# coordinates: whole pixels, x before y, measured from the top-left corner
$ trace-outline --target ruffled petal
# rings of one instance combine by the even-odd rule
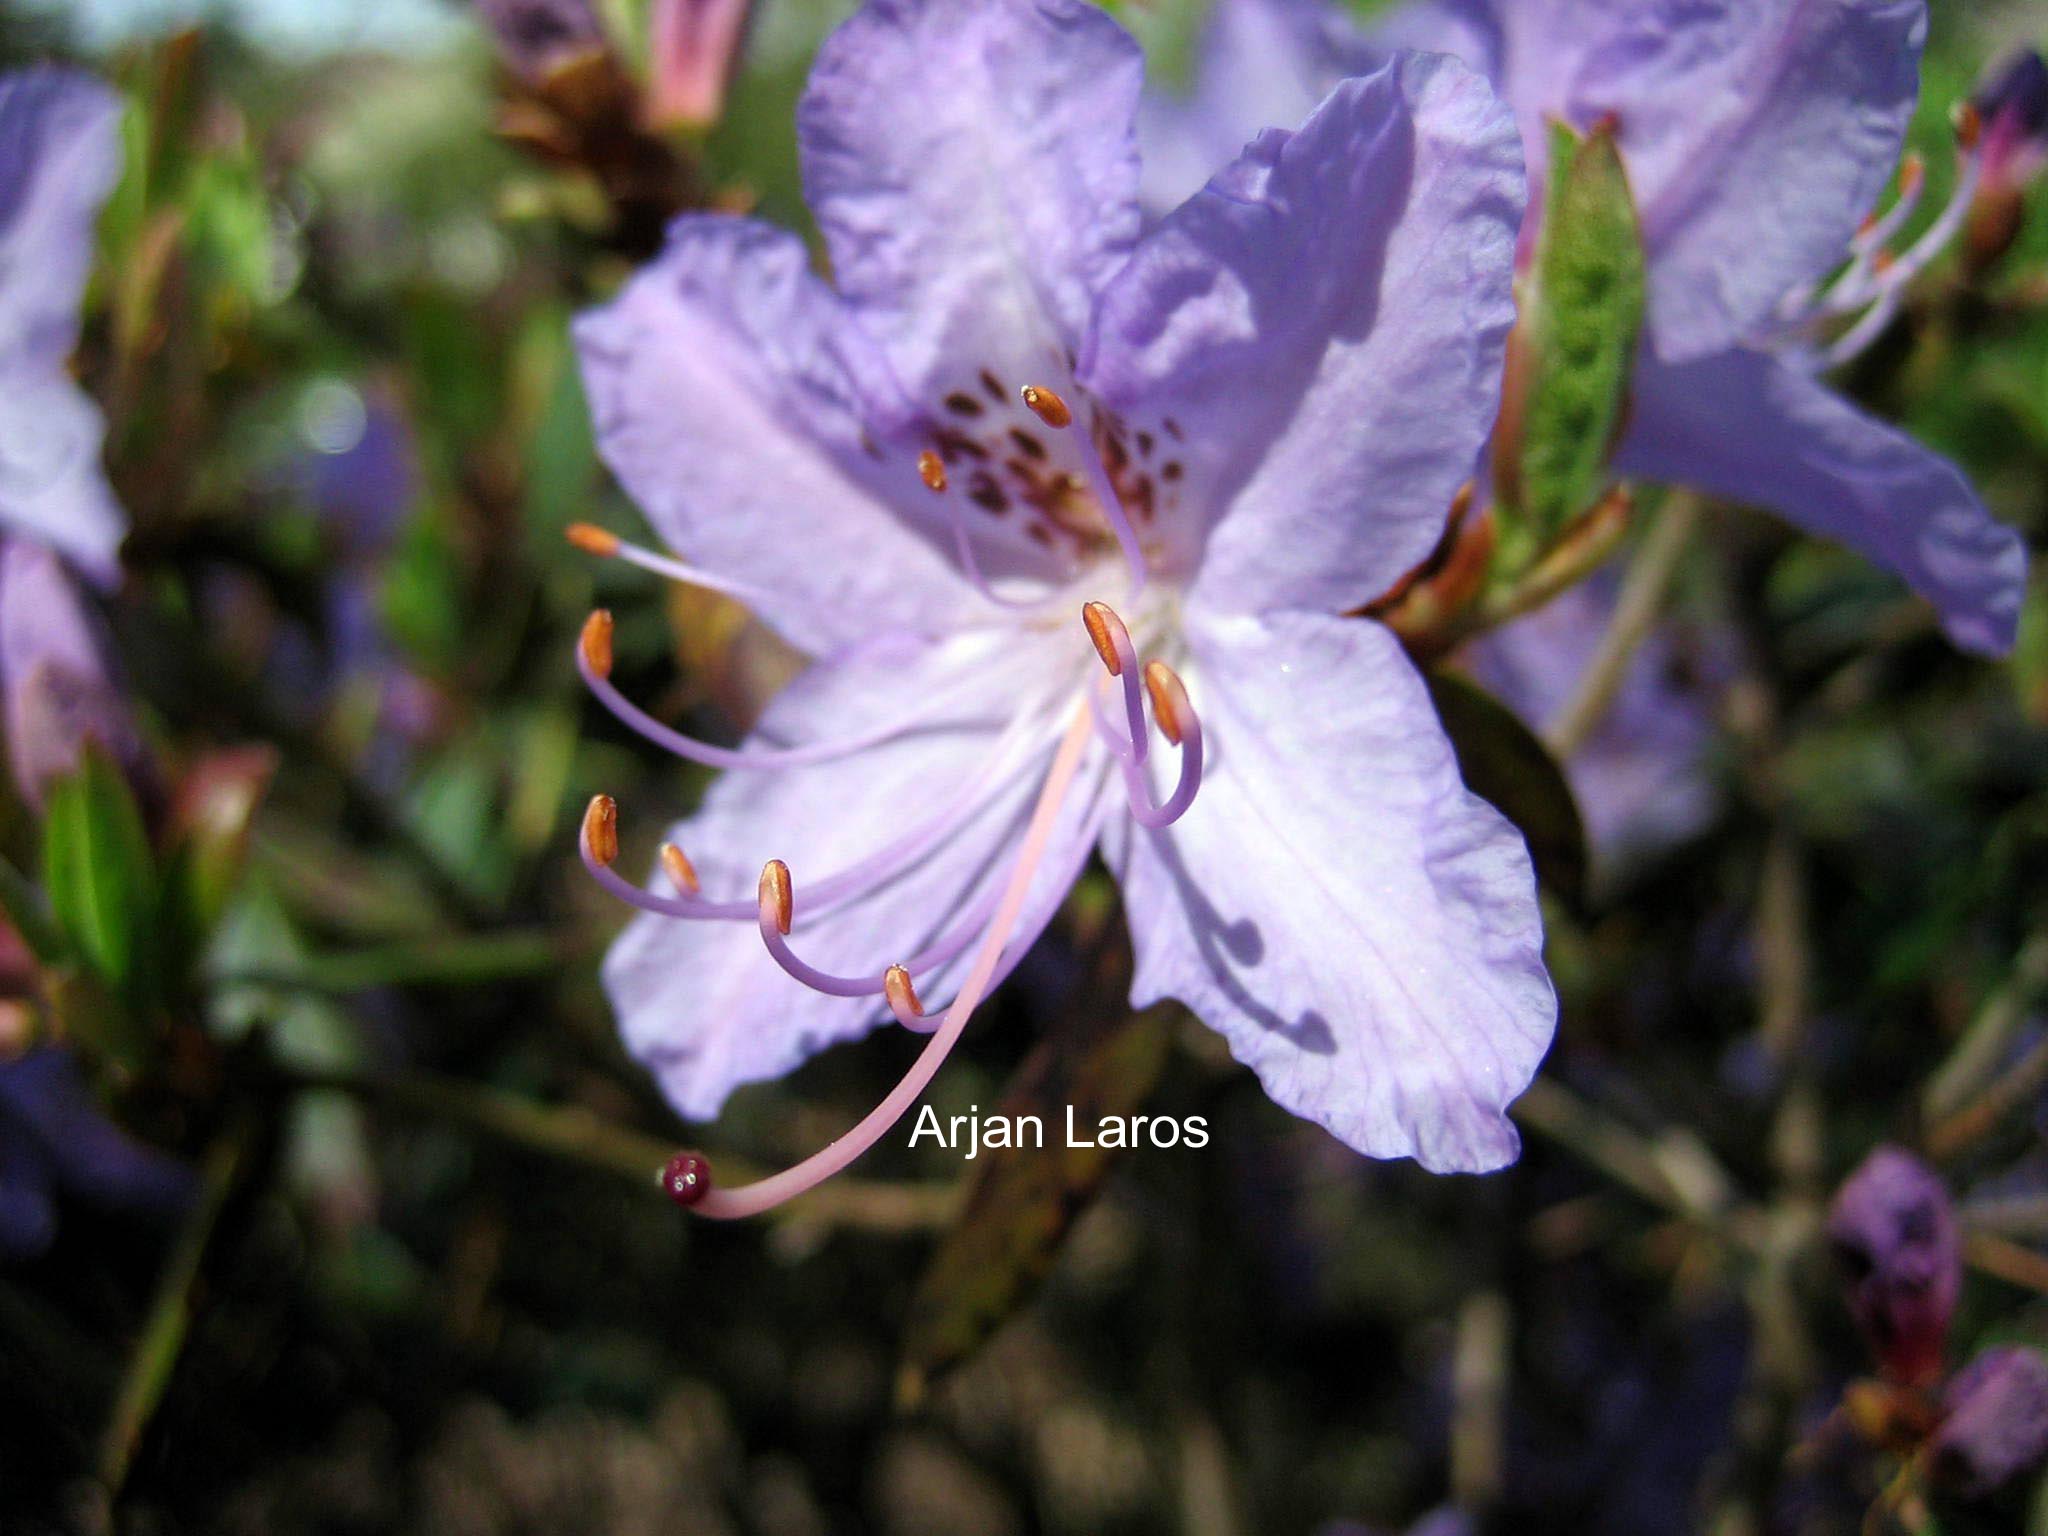
[[[1139,228],[1134,122],[1143,63],[1136,44],[1098,8],[1081,0],[871,0],[822,47],[798,116],[809,200],[828,244],[836,280],[921,404],[934,405],[951,391],[976,392],[984,370],[1013,392],[1028,382],[1059,387],[1081,342],[1094,295],[1124,259]]]
[[[1515,124],[1481,78],[1448,58],[1404,54],[1370,77],[1343,81],[1297,134],[1270,132],[1146,237],[1102,301],[1082,380],[1129,421],[1159,424],[1185,467],[1183,523],[1170,531],[1195,544],[1209,524],[1193,595],[1220,610],[1253,612],[1276,606],[1339,611],[1376,598],[1436,545],[1458,486],[1471,476],[1496,410],[1505,337],[1513,319],[1512,260],[1524,189]]]
[[[689,562],[758,589],[760,615],[798,647],[822,655],[887,627],[935,633],[988,612],[931,534],[894,510],[932,500],[917,482],[915,450],[889,438],[905,415],[892,375],[829,289],[811,273],[802,244],[792,236],[749,221],[700,215],[677,221],[665,251],[609,304],[580,318],[575,331],[601,454],[665,540]]]
[[[696,864],[707,897],[752,901],[764,861],[782,857],[792,870],[796,919],[790,943],[803,960],[837,974],[880,974],[950,932],[1009,878],[1010,859],[1065,718],[1057,680],[1075,664],[1071,639],[980,633],[931,645],[889,638],[806,672],[770,706],[755,739],[784,744],[844,735],[893,716],[933,710],[935,723],[852,757],[799,770],[727,772],[710,790],[701,809],[669,832]],[[861,1036],[888,1016],[881,998],[843,999],[814,992],[786,974],[766,951],[754,921],[694,921],[642,914],[628,926],[607,957],[602,973],[628,1049],[654,1073],[685,1118],[711,1119],[734,1087],[780,1076],[829,1045]],[[825,878],[900,840],[954,807],[981,781],[989,786],[973,811],[876,892],[835,905],[810,899]],[[1066,893],[1095,813],[1099,770],[1069,798],[1054,854],[1042,865],[1020,932],[1034,934]],[[934,1009],[948,1001],[967,960],[962,957],[915,976],[919,994]],[[1005,725],[1017,717],[1033,723],[1030,751],[999,753]]]
[[[1651,258],[1649,326],[1661,353],[1675,360],[1715,352],[1760,334],[1787,293],[1835,265],[1896,167],[1915,97],[1926,6],[1919,0],[1652,0],[1622,6],[1601,0],[1459,0],[1405,10],[1381,40],[1450,51],[1487,72],[1518,115],[1535,175],[1540,171],[1549,118],[1583,129],[1613,112]]]
[[[2003,655],[2014,643],[2025,584],[2025,546],[2015,531],[1993,519],[1957,467],[1848,402],[1811,376],[1765,352],[1735,350],[1673,367],[1645,356],[1637,368],[1631,425],[1614,461],[1623,474],[1695,486],[1718,496],[1767,508],[1806,531],[1837,540],[1898,574],[1938,609],[1951,640],[1972,652]]]
[[[1194,620],[1189,685],[1214,753],[1195,806],[1166,833],[1118,830],[1106,844],[1122,875],[1137,959],[1133,1004],[1178,997],[1221,1034],[1277,1102],[1372,1157],[1412,1157],[1434,1171],[1485,1171],[1513,1161],[1520,1143],[1504,1110],[1530,1081],[1553,1036],[1557,1004],[1545,972],[1534,878],[1522,839],[1500,815],[1466,790],[1422,683],[1391,634],[1369,622],[1298,613]]]

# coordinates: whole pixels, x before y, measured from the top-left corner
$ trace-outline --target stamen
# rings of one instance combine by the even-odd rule
[[[1164,804],[1154,804],[1145,772],[1136,761],[1126,760],[1121,764],[1133,819],[1153,831],[1175,823],[1192,805],[1200,786],[1204,757],[1204,739],[1200,719],[1194,711],[1181,680],[1165,663],[1155,660],[1145,666],[1145,684],[1153,702],[1154,716],[1163,734],[1180,748],[1180,773],[1174,790]]]
[[[1924,180],[1924,164],[1914,155],[1902,165],[1898,200],[1886,214],[1867,223],[1851,243],[1852,260],[1842,274],[1823,289],[1806,288],[1792,297],[1783,313],[1792,329],[1810,331],[1824,321],[1854,315],[1854,322],[1830,342],[1806,353],[1807,364],[1816,371],[1829,370],[1855,359],[1881,336],[1902,307],[1906,287],[1954,240],[1974,202],[1982,174],[1982,117],[1970,103],[1964,101],[1953,114],[1957,145],[1957,181],[1940,214],[1905,252],[1895,256],[1884,245],[1915,209]]]
[[[884,995],[897,1021],[905,1027],[922,1032],[928,1031],[932,1026],[925,1018],[924,1008],[916,992],[910,972],[904,966],[896,965],[889,968],[884,977]]]
[[[564,532],[568,542],[583,552],[601,557],[614,558],[685,585],[723,594],[754,608],[773,601],[773,594],[751,584],[702,570],[625,540],[610,531],[589,523],[574,523]]]
[[[610,611],[599,609],[589,615],[579,635],[579,650],[584,666],[598,678],[608,678],[613,666],[613,644],[614,622]]]
[[[1040,750],[1044,743],[1029,716],[1021,716],[1006,728],[982,773],[968,780],[934,815],[875,852],[808,886],[807,910],[823,914],[843,902],[858,899],[903,873],[1001,793],[1018,758]],[[756,920],[759,912],[758,895],[741,900],[716,900],[694,896],[664,897],[634,885],[594,856],[587,837],[579,838],[585,865],[599,885],[617,899],[640,910],[682,920]]]
[[[617,831],[617,804],[611,796],[600,793],[592,798],[586,810],[582,828],[582,840],[591,858],[601,867],[609,868],[617,858],[619,850]]]
[[[1147,735],[1145,730],[1142,695],[1135,650],[1127,628],[1119,615],[1105,603],[1093,601],[1084,604],[1082,616],[1088,635],[1110,676],[1121,681],[1124,695],[1128,732],[1126,741],[1120,744],[1111,739],[1111,744],[1118,756],[1132,758],[1141,764],[1147,756]]]
[[[1082,433],[1080,458],[1086,479],[1124,555],[1131,574],[1133,597],[1142,591],[1147,581],[1147,563],[1140,541],[1090,434]],[[1048,426],[1060,430],[1072,425],[1071,408],[1056,392],[1042,386],[1025,385],[1021,392],[1024,404]]]
[[[618,535],[597,525],[585,522],[571,523],[565,531],[565,536],[570,544],[586,553],[601,557],[612,557],[618,553],[621,542]]]
[[[942,460],[939,455],[930,450],[924,450],[918,456],[918,468],[921,479],[928,489],[935,493],[943,493],[947,488],[947,474]]]
[[[1183,739],[1183,715],[1192,713],[1184,687],[1177,675],[1163,662],[1154,659],[1145,666],[1144,681],[1152,702],[1154,719],[1171,745],[1179,746]]]
[[[671,842],[664,842],[659,849],[659,859],[664,870],[673,885],[683,894],[693,896],[701,893],[701,883],[692,863],[678,846]]]
[[[1026,901],[1092,733],[1090,714],[1085,709],[1075,712],[1044,783],[997,910],[990,921],[961,988],[933,1036],[894,1090],[848,1133],[790,1169],[735,1190],[711,1189],[695,1206],[702,1215],[728,1220],[756,1214],[801,1194],[852,1163],[879,1140],[924,1091],[958,1041],[993,980]]]
[[[1072,421],[1072,413],[1064,399],[1051,389],[1034,385],[1024,385],[1021,391],[1023,403],[1047,426],[1056,430],[1068,428]]]
[[[790,933],[793,915],[793,890],[789,868],[781,859],[771,859],[765,865],[759,882],[759,912],[764,931],[772,923],[778,935],[786,937]]]
[[[646,739],[687,760],[715,768],[780,769],[807,766],[851,755],[931,723],[940,710],[935,704],[894,723],[848,739],[788,748],[761,747],[725,748],[693,738],[658,721],[627,699],[608,678],[611,662],[611,618],[600,609],[587,620],[577,646],[577,666],[588,688],[621,723]]]

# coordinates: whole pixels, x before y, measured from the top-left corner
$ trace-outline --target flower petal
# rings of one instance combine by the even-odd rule
[[[1487,71],[1517,113],[1534,170],[1540,165],[1550,117],[1582,129],[1614,112],[1651,259],[1649,325],[1662,354],[1675,360],[1720,350],[1759,334],[1784,295],[1835,265],[1896,166],[1917,91],[1917,60],[1926,22],[1923,0],[1648,0],[1623,6],[1601,0],[1466,0],[1405,13],[1383,40],[1442,48]]]
[[[38,68],[0,78],[0,521],[62,550],[98,579],[111,580],[124,520],[102,478],[99,455],[103,426],[97,409],[64,371],[77,343],[80,305],[93,260],[95,221],[120,172],[119,98],[93,78],[64,68]]]
[[[1340,78],[1369,73],[1374,66],[1363,39],[1340,12],[1322,0],[1217,0],[1203,28],[1192,91],[1184,100],[1149,91],[1139,109],[1138,131],[1142,154],[1142,200],[1149,215],[1163,215],[1195,193],[1263,129],[1299,127]]]
[[[1712,673],[1718,658],[1709,642],[1703,659],[1668,625],[1654,630],[1640,643],[1605,714],[1564,766],[1590,840],[1602,862],[1612,866],[1666,847],[1697,833],[1713,812],[1716,796],[1706,763],[1712,740]],[[1464,662],[1478,680],[1538,731],[1551,725],[1574,697],[1613,618],[1618,583],[1604,571],[1538,609],[1480,637],[1465,651]],[[1682,683],[1674,676],[1682,659],[1705,662],[1705,675]]]
[[[1177,996],[1223,1035],[1276,1101],[1372,1157],[1413,1157],[1434,1171],[1485,1171],[1513,1160],[1519,1141],[1504,1109],[1529,1082],[1552,1037],[1557,1006],[1542,961],[1541,921],[1524,842],[1501,816],[1466,790],[1422,683],[1391,634],[1368,622],[1290,613],[1191,620],[1191,690],[1215,753],[1194,808],[1166,833],[1122,832],[1108,840],[1112,867],[1121,867],[1137,958],[1133,1004]]]
[[[1133,123],[1142,77],[1140,50],[1112,20],[1084,0],[871,0],[825,42],[798,112],[806,184],[840,287],[884,345],[912,396],[928,406],[952,391],[975,391],[983,369],[1013,392],[1028,382],[1059,386],[1081,341],[1094,295],[1122,261],[1138,231],[1137,160]]]
[[[1524,188],[1515,125],[1481,78],[1446,57],[1402,55],[1368,78],[1343,81],[1297,134],[1270,132],[1147,236],[1103,299],[1082,371],[1084,384],[1130,420],[1162,422],[1185,466],[1188,497],[1198,497],[1189,539],[1211,522],[1194,592],[1199,601],[1230,612],[1281,606],[1339,611],[1376,598],[1436,545],[1457,488],[1471,475],[1497,406],[1504,341],[1512,320],[1511,265]]]
[[[935,632],[986,608],[931,537],[892,509],[933,499],[918,485],[914,449],[881,447],[904,414],[891,374],[828,288],[811,273],[800,241],[759,223],[703,215],[676,221],[666,250],[609,304],[580,318],[575,330],[601,453],[666,541],[687,560],[768,594],[756,607],[793,644],[819,655],[889,627]]]
[[[1698,487],[1719,496],[1766,507],[1804,530],[1840,541],[1896,573],[1936,606],[1954,643],[1975,652],[2003,655],[2014,644],[2025,579],[2025,546],[2014,531],[1992,518],[1957,467],[1866,414],[1814,378],[1769,354],[1739,349],[1673,367],[1645,355],[1637,368],[1631,425],[1614,461],[1622,473]]]
[[[100,586],[110,586],[118,573],[117,554],[127,520],[105,479],[101,459],[104,422],[97,406],[65,372],[60,360],[44,367],[18,362],[0,367],[0,526],[57,550]]]
[[[798,742],[835,735],[915,709],[935,709],[939,722],[842,760],[792,771],[730,771],[712,787],[701,809],[669,834],[694,861],[708,897],[751,900],[765,860],[783,857],[793,872],[796,920],[790,943],[805,961],[837,974],[880,974],[945,935],[1010,876],[1010,859],[1064,718],[1050,682],[1073,647],[1021,634],[976,633],[933,645],[889,637],[805,673],[769,707],[758,736],[773,742]],[[603,973],[629,1051],[653,1071],[682,1116],[711,1119],[735,1086],[781,1076],[826,1046],[858,1037],[888,1016],[880,997],[847,1000],[816,993],[786,974],[766,952],[754,921],[688,921],[643,914],[631,923],[608,955]],[[954,806],[999,759],[998,742],[1006,722],[1021,715],[1037,727],[1033,750],[1011,754],[975,810],[882,888],[860,899],[807,909],[807,896],[824,878],[899,840]],[[1034,935],[1065,893],[1096,802],[1093,789],[1072,795],[1064,826],[1033,890],[1023,932]],[[963,956],[915,977],[920,996],[933,1008],[948,1001],[967,960]]]

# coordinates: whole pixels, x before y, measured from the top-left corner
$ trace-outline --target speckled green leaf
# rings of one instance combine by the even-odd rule
[[[1606,463],[1621,423],[1644,309],[1645,263],[1636,211],[1612,129],[1599,126],[1582,139],[1561,124],[1553,124],[1543,224],[1518,345],[1521,390],[1519,431],[1504,458],[1499,482],[1505,513],[1520,545],[1533,557],[1590,504],[1602,486]]]

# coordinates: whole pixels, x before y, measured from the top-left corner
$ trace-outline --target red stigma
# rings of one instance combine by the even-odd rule
[[[674,1203],[685,1208],[696,1206],[710,1191],[713,1183],[709,1161],[699,1153],[684,1151],[674,1155],[663,1168],[660,1186]]]

